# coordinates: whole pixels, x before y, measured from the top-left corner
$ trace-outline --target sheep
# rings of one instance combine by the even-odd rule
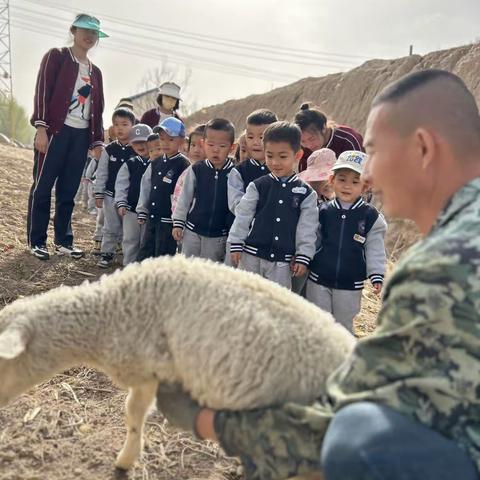
[[[141,453],[143,428],[146,415],[154,399],[159,382],[178,382],[202,405],[215,409],[249,409],[293,401],[306,404],[324,394],[326,377],[353,351],[354,338],[329,315],[295,294],[259,276],[202,260],[176,256],[135,263],[96,282],[73,287],[60,287],[36,296],[17,300],[0,311],[0,408],[35,385],[70,367],[87,365],[105,372],[118,386],[130,389],[126,402],[127,438],[116,460],[116,468],[128,470]]]

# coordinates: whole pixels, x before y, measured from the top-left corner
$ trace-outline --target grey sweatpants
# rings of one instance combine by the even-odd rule
[[[361,306],[362,290],[343,290],[327,288],[312,281],[307,280],[306,299],[316,305],[323,310],[332,313],[336,321],[342,324],[348,330],[353,333],[353,318],[360,312]]]
[[[291,275],[290,264],[287,262],[272,262],[250,254],[242,252],[239,268],[251,272],[259,274],[262,277],[277,283],[291,290]]]
[[[123,239],[122,243],[123,257],[123,265],[125,266],[136,261],[138,256],[145,231],[145,225],[140,225],[138,222],[137,213],[135,212],[127,211],[125,216],[123,218]]]
[[[93,238],[94,241],[99,241],[101,242],[103,238],[104,216],[104,212],[103,207],[101,208],[97,208],[96,226]]]
[[[184,228],[182,246],[182,253],[187,257],[192,256],[207,259],[218,262],[223,262],[225,257],[226,249],[226,236],[220,237],[206,237],[198,234],[187,229]]]
[[[101,250],[102,253],[116,253],[117,244],[122,241],[122,220],[117,211],[116,205],[113,197],[105,195],[103,200],[104,222],[102,243]]]

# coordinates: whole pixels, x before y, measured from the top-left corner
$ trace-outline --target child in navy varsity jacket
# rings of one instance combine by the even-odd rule
[[[159,134],[160,146],[163,152],[162,156],[152,161],[142,177],[139,200],[137,206],[137,217],[140,224],[146,223],[146,229],[138,257],[139,261],[149,257],[156,257],[164,255],[175,255],[177,246],[172,236],[172,211],[171,201],[178,178],[189,165],[188,159],[178,151],[185,140],[185,127],[179,119],[170,117],[162,121],[160,125],[154,128],[154,132]]]
[[[341,154],[332,168],[333,175],[330,179],[335,193],[335,199],[321,205],[319,211],[318,250],[310,266],[310,273],[307,285],[306,298],[324,310],[332,313],[336,320],[353,332],[353,318],[360,312],[362,292],[366,278],[370,278],[376,294],[380,293],[386,268],[386,258],[384,240],[387,226],[383,217],[377,210],[362,199],[363,184],[361,176],[367,156],[361,151],[346,151]]]
[[[118,212],[123,221],[123,238],[122,245],[124,266],[137,260],[144,231],[146,226],[138,224],[136,209],[139,197],[141,180],[150,162],[149,157],[148,140],[152,132],[151,128],[147,125],[143,124],[137,124],[130,130],[130,143],[136,154],[125,162],[118,173],[115,185],[115,201]]]
[[[246,192],[235,210],[236,216],[228,239],[231,244],[231,257],[233,265],[257,273],[290,289],[291,285],[291,276],[300,277],[305,274],[315,251],[315,244],[318,221],[317,195],[310,186],[300,180],[294,172],[302,153],[300,146],[301,132],[297,126],[288,122],[276,122],[265,130],[263,141],[267,165],[271,173],[255,180],[248,185]]]
[[[207,159],[196,163],[189,168],[185,177],[184,184],[173,215],[174,221],[173,237],[178,242],[182,242],[182,253],[187,256],[195,256],[220,262],[224,261],[226,250],[226,241],[229,229],[234,218],[228,208],[227,179],[234,166],[233,162],[228,156],[232,149],[235,136],[233,124],[227,120],[221,119],[213,119],[206,124],[204,134],[204,148]]]
[[[112,121],[116,137],[116,140],[108,144],[103,151],[100,158],[96,173],[96,179],[94,191],[96,200],[96,208],[103,208],[104,218],[103,236],[101,247],[101,258],[97,264],[100,267],[105,268],[109,266],[113,261],[116,249],[122,238],[122,222],[121,218],[118,214],[114,199],[115,193],[115,183],[118,172],[123,164],[135,153],[128,143],[129,135],[131,129],[134,124],[135,120],[134,114],[128,109],[118,109],[113,113]]]

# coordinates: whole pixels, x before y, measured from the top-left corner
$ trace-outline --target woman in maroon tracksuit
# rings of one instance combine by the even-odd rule
[[[43,58],[37,80],[34,103],[34,112],[30,123],[37,128],[34,144],[35,150],[33,175],[34,179],[30,193],[28,207],[27,230],[28,243],[32,254],[41,260],[49,259],[49,253],[46,245],[51,203],[51,193],[55,183],[54,249],[57,254],[66,255],[76,258],[83,256],[83,252],[74,247],[71,220],[75,194],[78,188],[89,148],[98,155],[103,145],[103,128],[102,117],[104,106],[102,75],[100,70],[88,60],[88,51],[97,44],[99,39],[107,36],[100,29],[100,24],[97,19],[88,15],[82,14],[77,16],[70,29],[74,40],[73,47],[50,50]]]
[[[310,104],[306,103],[301,106],[300,110],[295,116],[294,121],[300,128],[302,132],[301,142],[304,154],[299,164],[299,170],[300,172],[306,169],[306,162],[311,153],[322,148],[328,148],[333,151],[337,157],[344,151],[353,150],[363,151],[363,139],[360,133],[348,126],[336,125],[327,121],[327,117],[319,110],[315,108],[310,108]]]

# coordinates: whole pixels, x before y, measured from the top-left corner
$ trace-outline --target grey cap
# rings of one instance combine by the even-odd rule
[[[129,134],[129,143],[147,141],[147,139],[152,132],[152,130],[149,125],[139,123],[139,124],[133,126],[130,131]]]

